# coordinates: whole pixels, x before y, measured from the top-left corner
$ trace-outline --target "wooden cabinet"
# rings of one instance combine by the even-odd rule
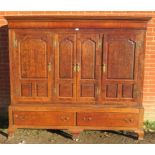
[[[11,136],[16,128],[37,128],[60,129],[67,129],[76,134],[83,130],[128,130],[134,131],[138,134],[140,139],[143,138],[143,108],[142,103],[143,81],[145,40],[145,36],[147,21],[151,18],[147,17],[143,18],[125,17],[89,17],[67,16],[63,17],[57,16],[15,17],[7,17],[9,30],[10,75],[11,89],[11,104],[9,108],[9,135]]]

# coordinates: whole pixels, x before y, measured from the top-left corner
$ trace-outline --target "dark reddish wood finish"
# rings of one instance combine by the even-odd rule
[[[7,17],[9,29],[10,65],[11,99],[11,104],[9,108],[9,135],[12,136],[16,128],[37,128],[60,129],[67,129],[77,138],[78,133],[83,130],[130,130],[134,131],[139,135],[139,139],[142,139],[144,134],[143,129],[143,110],[142,101],[143,79],[144,64],[145,34],[147,21],[151,18],[117,17],[78,17],[68,16],[62,17],[58,16],[48,17],[50,16],[39,17]]]

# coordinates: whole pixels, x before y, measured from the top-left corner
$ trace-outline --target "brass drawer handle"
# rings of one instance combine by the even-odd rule
[[[92,117],[84,117],[83,120],[86,121],[91,121],[92,119]]]
[[[64,121],[68,121],[70,118],[71,117],[65,116],[61,116],[61,120]]]
[[[20,120],[25,120],[26,118],[26,116],[23,116],[15,115],[15,118],[18,118]]]
[[[132,118],[128,118],[127,120],[127,118],[123,120],[127,123],[132,123],[134,120]]]

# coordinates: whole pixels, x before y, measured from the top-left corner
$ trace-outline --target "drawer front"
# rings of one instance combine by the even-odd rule
[[[71,126],[75,125],[75,113],[67,112],[50,112],[48,111],[44,112],[36,111],[38,112],[22,111],[15,111],[13,114],[14,120],[14,124],[17,125],[34,126]]]
[[[82,126],[105,127],[138,127],[138,114],[128,113],[102,113],[98,112],[96,113],[78,113],[77,116],[77,124],[78,126]]]

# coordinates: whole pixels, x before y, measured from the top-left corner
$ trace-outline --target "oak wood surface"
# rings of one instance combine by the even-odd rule
[[[142,101],[145,43],[146,28],[149,17],[116,17],[60,16],[35,16],[27,17],[14,16],[5,18],[8,20],[9,34],[10,73],[11,93],[11,104],[9,108],[9,135],[12,136],[16,128],[42,128],[67,129],[76,134],[81,131],[86,129],[115,130],[131,130],[136,132],[143,139],[143,115],[144,111]]]

